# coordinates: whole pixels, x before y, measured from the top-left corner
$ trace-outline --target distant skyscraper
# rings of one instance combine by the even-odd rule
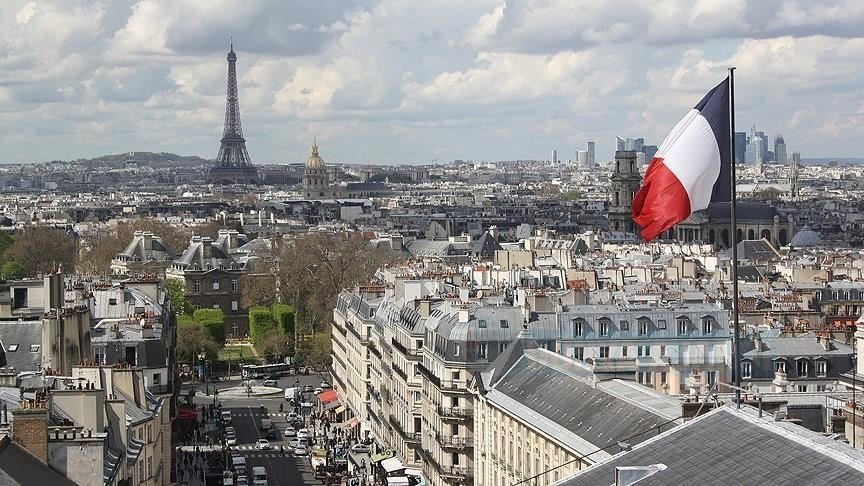
[[[760,149],[761,159],[759,159],[763,162],[768,162],[768,138],[763,131],[755,131],[754,136],[761,139]]]
[[[644,145],[645,160],[650,163],[650,162],[654,157],[655,156],[658,149],[658,146],[654,145],[646,145],[645,147]]]
[[[581,168],[587,168],[591,165],[590,162],[590,153],[585,150],[580,150],[576,152],[577,166]]]
[[[558,163],[557,150],[553,149],[552,154],[552,163],[553,165],[557,165]]]
[[[620,136],[616,136],[616,151],[624,151],[625,149],[625,139]]]
[[[761,137],[753,136],[748,143],[746,152],[745,161],[748,164],[752,164],[754,165],[760,162],[764,161],[762,149],[763,141]]]
[[[746,159],[747,143],[747,136],[746,132],[735,132],[735,159],[736,163],[740,164],[744,164]]]
[[[792,153],[789,179],[791,196],[794,198],[797,198],[799,194],[799,181],[800,159],[800,152],[794,152]]]
[[[633,139],[633,146],[632,150],[639,152],[643,152],[644,154],[644,138],[635,138],[637,139]]]
[[[641,167],[645,165],[646,160],[645,153],[643,152],[636,152],[637,167]]]
[[[779,164],[783,165],[787,165],[787,156],[785,140],[781,134],[776,134],[774,141],[774,153],[775,159]]]
[[[587,144],[587,161],[588,165],[593,167],[595,160],[595,142],[589,141]]]

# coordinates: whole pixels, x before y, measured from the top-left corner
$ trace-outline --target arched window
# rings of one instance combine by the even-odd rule
[[[714,244],[715,242],[715,231],[714,229],[710,229],[708,235],[708,239],[709,243]]]
[[[767,229],[763,229],[761,233],[761,238],[763,238],[769,241],[770,243],[771,239],[771,231]]]
[[[749,229],[751,230],[748,230],[748,240],[752,240],[755,239],[755,232],[753,229]]]
[[[787,230],[782,228],[779,232],[779,245],[784,246],[788,244],[788,239]]]

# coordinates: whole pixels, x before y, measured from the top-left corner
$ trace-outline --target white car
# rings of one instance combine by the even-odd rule
[[[309,438],[309,430],[304,428],[297,431],[296,434],[297,439],[305,439]]]
[[[300,445],[294,449],[294,455],[297,456],[304,456],[308,455],[308,449],[304,446]]]
[[[237,444],[237,440],[236,436],[232,435],[226,435],[226,444],[230,446],[233,446]]]
[[[285,429],[284,434],[285,437],[295,437],[297,436],[297,432],[293,427],[289,427]]]
[[[255,449],[258,450],[269,450],[271,449],[271,445],[267,439],[258,439],[255,445]]]
[[[323,389],[321,388],[316,388],[314,391],[314,393],[316,396],[323,392]]]
[[[262,384],[263,386],[274,387],[278,384],[277,383],[275,380],[269,379],[268,380],[264,380]]]
[[[298,417],[297,413],[292,411],[293,412],[289,412],[287,416],[289,420],[293,420],[297,418],[299,418]]]
[[[357,444],[356,444],[351,447],[351,451],[355,453],[369,453],[370,451],[369,447],[363,444],[359,443]]]
[[[322,381],[321,385],[320,383],[320,388],[325,389],[330,389],[332,388],[330,384],[326,381]]]

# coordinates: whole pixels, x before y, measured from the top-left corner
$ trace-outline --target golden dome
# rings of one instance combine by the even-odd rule
[[[317,142],[312,144],[312,152],[310,158],[306,162],[304,167],[308,170],[322,170],[326,168],[324,160],[319,156]]]

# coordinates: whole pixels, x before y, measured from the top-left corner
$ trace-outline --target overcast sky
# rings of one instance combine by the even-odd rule
[[[258,164],[304,161],[316,135],[325,160],[336,162],[413,162],[550,158],[553,147],[567,160],[589,140],[597,141],[597,159],[611,158],[616,133],[658,144],[679,119],[736,64],[737,121],[740,129],[755,124],[768,134],[783,133],[790,152],[801,151],[803,157],[864,155],[864,0],[685,0],[651,1],[513,0],[104,0],[1,0],[0,5],[0,162],[80,158],[129,151],[161,151],[215,158],[224,118],[226,61],[229,34],[237,51],[241,114],[250,155]]]

